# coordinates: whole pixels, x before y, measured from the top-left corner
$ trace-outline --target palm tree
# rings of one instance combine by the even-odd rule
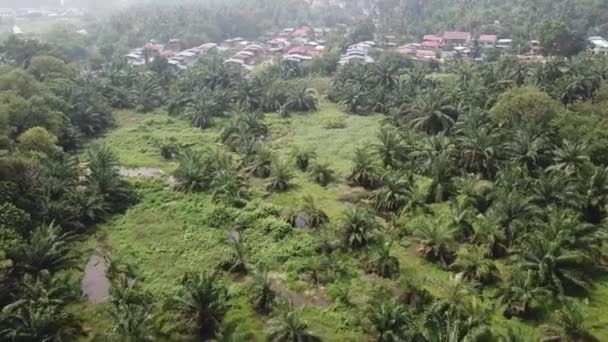
[[[252,157],[247,167],[247,171],[256,177],[261,178],[268,178],[270,175],[272,170],[271,166],[273,157],[271,149],[264,144],[258,143],[254,148]]]
[[[398,87],[398,77],[397,73],[398,66],[391,63],[377,63],[379,64],[374,64],[367,78],[373,79],[375,85],[387,90],[388,91],[392,91]]]
[[[233,171],[221,170],[214,177],[211,183],[211,188],[213,188],[213,192],[212,196],[215,201],[240,208],[245,206],[249,195],[248,189],[244,179],[240,175]]]
[[[270,313],[275,300],[276,294],[272,287],[267,271],[263,270],[255,275],[255,280],[252,286],[253,298],[253,304],[255,309],[262,314],[266,314]]]
[[[134,97],[136,98],[137,110],[143,112],[148,112],[158,107],[162,104],[162,90],[156,79],[149,73],[141,75],[139,83],[134,90],[135,92]]]
[[[185,326],[195,331],[198,340],[205,341],[216,334],[227,310],[226,302],[228,297],[227,290],[224,285],[220,283],[216,273],[187,273],[182,280],[182,287],[179,292],[174,301],[176,309]]]
[[[549,149],[549,140],[545,133],[536,134],[529,131],[530,130],[516,130],[513,137],[506,145],[510,159],[516,164],[525,167],[527,170],[532,171],[539,167],[544,162],[547,157],[547,152]]]
[[[361,148],[357,148],[355,151],[353,168],[348,178],[349,182],[355,185],[367,188],[373,188],[377,185],[379,177],[378,176],[378,169],[375,164],[375,158],[368,147]]]
[[[393,166],[405,156],[405,148],[402,137],[398,130],[395,128],[384,126],[379,131],[376,136],[379,142],[375,146],[378,155],[385,166]]]
[[[543,341],[556,341],[579,342],[591,342],[600,341],[590,331],[592,327],[589,324],[589,319],[582,311],[572,299],[563,299],[561,309],[555,310],[553,322],[545,327],[547,336]]]
[[[316,159],[317,155],[315,152],[307,150],[302,150],[296,147],[292,149],[291,154],[292,158],[294,158],[296,165],[299,170],[305,172],[308,168],[310,162]]]
[[[462,162],[467,171],[477,173],[481,175],[486,179],[492,179],[497,171],[497,162],[500,158],[500,153],[502,149],[502,145],[500,141],[501,137],[496,130],[490,127],[483,126],[464,130],[458,138],[458,142],[461,152]]]
[[[467,281],[462,273],[451,274],[447,280],[439,282],[435,279],[433,281],[437,285],[441,295],[431,306],[428,310],[429,313],[437,313],[444,314],[447,316],[459,316],[465,311],[470,304],[470,300],[474,293],[471,283]]]
[[[372,242],[377,229],[377,223],[372,215],[366,210],[357,208],[353,210],[347,210],[343,219],[342,226],[342,237],[344,246],[355,249],[361,248],[366,246]]]
[[[483,284],[490,284],[498,279],[498,269],[492,260],[488,259],[487,250],[481,247],[475,245],[468,247],[462,247],[457,253],[457,257],[453,264],[450,267],[455,270],[463,273],[465,279],[477,281]]]
[[[507,254],[507,245],[505,231],[500,225],[500,221],[494,214],[481,216],[477,223],[474,226],[474,233],[471,241],[480,246],[484,247],[489,255],[494,258],[502,257]]]
[[[73,238],[71,235],[61,232],[60,228],[52,223],[38,227],[31,234],[27,243],[19,246],[10,254],[10,258],[15,261],[15,267],[18,271],[31,274],[38,274],[44,271],[52,273],[73,268],[78,260],[78,255],[74,253],[71,244]]]
[[[228,238],[228,242],[231,249],[232,250],[228,258],[222,263],[221,267],[225,270],[232,273],[245,274],[248,272],[247,264],[245,254],[245,247],[241,237],[240,233],[234,231],[229,234]]]
[[[503,314],[507,318],[514,316],[525,319],[529,318],[533,310],[533,305],[551,293],[539,285],[534,272],[530,270],[526,271],[522,271],[517,268],[513,268],[505,272],[506,278],[500,285],[497,290],[497,295],[501,304],[505,304],[507,307]]]
[[[428,221],[415,229],[413,233],[413,238],[419,244],[418,251],[425,259],[433,262],[438,261],[442,266],[447,267],[452,261],[454,257],[453,247],[455,243],[454,229],[446,225],[436,224]]]
[[[244,79],[238,83],[235,89],[234,95],[237,106],[242,110],[246,112],[253,112],[259,109],[262,101],[262,92],[261,85],[255,79],[251,80]]]
[[[373,263],[375,273],[384,278],[390,279],[394,279],[399,277],[400,270],[399,269],[399,260],[394,256],[390,255],[390,250],[392,243],[382,244],[377,248],[377,256]]]
[[[596,168],[590,178],[580,177],[579,184],[579,194],[581,194],[583,199],[581,207],[585,220],[590,223],[596,224],[600,224],[606,215],[606,205],[608,202],[608,168]]]
[[[375,209],[380,212],[397,212],[404,208],[408,203],[412,196],[414,184],[413,176],[407,176],[394,172],[388,171],[380,179],[381,186],[373,192],[372,199]]]
[[[540,207],[547,207],[552,208],[561,207],[577,209],[581,207],[582,201],[581,197],[578,192],[574,180],[566,176],[562,173],[558,171],[554,171],[549,173],[542,173],[531,185],[531,203],[532,203]]]
[[[325,212],[318,207],[313,196],[308,194],[303,196],[301,202],[300,206],[297,211],[290,215],[289,220],[290,224],[295,227],[298,219],[303,218],[306,220],[306,224],[311,228],[318,228],[329,222],[329,218]]]
[[[372,304],[369,310],[368,317],[373,330],[374,341],[381,342],[391,342],[408,341],[413,337],[414,333],[415,320],[411,313],[403,306],[392,301],[388,301],[380,304]]]
[[[174,171],[174,176],[178,183],[177,189],[185,191],[198,192],[208,189],[211,183],[213,175],[209,174],[209,166],[202,154],[190,150],[186,150],[180,155],[178,168]]]
[[[205,88],[189,103],[183,116],[183,117],[191,122],[194,127],[204,129],[213,126],[213,117],[223,116],[227,108],[228,100],[225,92],[219,89],[212,91],[206,88]]]
[[[554,157],[554,164],[548,167],[547,170],[550,171],[556,170],[564,172],[568,176],[575,174],[583,169],[590,161],[588,154],[588,147],[586,144],[578,142],[572,142],[565,140],[560,148],[555,149],[553,153]]]
[[[306,322],[301,319],[301,310],[296,310],[292,308],[286,308],[277,313],[268,323],[267,334],[267,340],[270,342],[320,342],[322,339],[309,330]]]
[[[492,215],[499,220],[500,225],[504,231],[506,246],[511,246],[515,240],[519,237],[529,223],[533,221],[540,213],[538,208],[532,202],[531,198],[522,194],[516,190],[509,191],[507,190],[501,190],[496,197],[497,198],[492,209]]]
[[[562,294],[570,290],[589,290],[590,286],[586,272],[593,268],[594,262],[589,252],[582,250],[571,250],[565,243],[566,236],[561,237],[561,233],[556,240],[553,236],[546,236],[539,231],[526,237],[519,246],[514,249],[514,253],[520,257],[517,260],[517,267],[526,270],[530,270],[536,273],[540,285],[545,286],[556,294]]]
[[[293,177],[293,174],[290,166],[288,162],[284,160],[275,159],[272,163],[271,168],[270,182],[267,187],[268,191],[281,192],[285,191],[290,188],[292,184],[290,183]]]
[[[309,171],[310,177],[313,181],[320,185],[324,187],[326,186],[334,180],[334,171],[330,168],[328,163],[314,162]]]
[[[289,110],[306,112],[316,110],[318,106],[318,94],[315,89],[307,88],[302,85],[297,85],[288,90],[287,100],[284,106]]]
[[[483,215],[490,206],[492,202],[491,197],[494,183],[488,181],[482,180],[479,175],[468,174],[457,180],[456,187],[458,190],[458,194],[462,196],[465,206],[470,206]]]
[[[402,108],[408,115],[411,126],[432,135],[449,130],[453,125],[458,117],[458,112],[456,108],[452,106],[450,97],[443,91],[439,89],[435,89],[422,94],[416,98],[411,108]]]

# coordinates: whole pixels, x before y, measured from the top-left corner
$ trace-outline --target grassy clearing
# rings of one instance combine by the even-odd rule
[[[270,114],[264,120],[271,132],[268,143],[279,157],[288,158],[293,147],[313,150],[336,171],[337,182],[324,187],[314,184],[305,173],[295,171],[294,186],[289,192],[269,195],[265,189],[266,181],[253,179],[250,183],[254,198],[263,201],[252,204],[250,210],[228,221],[220,228],[214,228],[209,219],[217,208],[208,194],[189,194],[173,191],[159,180],[134,180],[142,200],[123,215],[101,226],[97,238],[107,246],[115,259],[134,265],[144,279],[144,287],[162,300],[170,296],[178,289],[179,280],[184,273],[211,270],[230,252],[226,240],[228,233],[244,222],[252,223],[250,228],[241,229],[250,265],[263,265],[283,280],[286,290],[298,294],[306,302],[306,296],[321,295],[331,302],[329,306],[316,304],[312,298],[303,315],[313,330],[329,341],[366,341],[366,336],[361,330],[357,315],[369,299],[370,289],[377,287],[395,288],[395,283],[365,274],[356,253],[342,256],[336,262],[349,270],[348,275],[327,287],[315,288],[303,279],[307,275],[302,271],[317,255],[313,248],[319,232],[286,229],[281,217],[253,218],[255,210],[263,205],[274,205],[282,214],[297,206],[303,194],[311,194],[332,220],[327,234],[338,236],[337,225],[354,190],[343,183],[351,167],[350,160],[355,147],[374,142],[374,135],[381,123],[382,116],[347,116],[334,104],[322,101],[319,113],[296,115],[286,119]],[[175,162],[165,161],[160,156],[158,146],[164,140],[174,138],[182,145],[200,147],[218,145],[218,138],[223,122],[218,120],[216,128],[204,131],[189,127],[188,123],[169,117],[164,113],[142,114],[130,112],[120,112],[116,114],[117,128],[101,139],[115,149],[123,165],[131,167],[158,167],[170,173],[176,166]],[[449,273],[419,257],[414,246],[406,241],[392,246],[392,252],[400,261],[402,278],[418,279],[428,291],[436,295],[440,294],[439,284],[448,278]],[[254,313],[247,294],[247,280],[233,281],[227,278],[232,296],[231,307],[226,319],[253,333],[257,340],[263,340],[265,319]],[[592,303],[586,310],[593,322],[603,322],[608,301],[608,283],[604,282],[594,292]],[[541,329],[539,325],[504,319],[499,308],[493,318],[497,328],[515,327],[527,336],[540,339]],[[344,284],[350,289],[351,299],[358,309],[346,308],[332,302],[330,293],[337,284]],[[104,321],[104,307],[85,308],[87,321]],[[447,203],[433,208],[442,223],[450,216]],[[608,341],[607,331],[597,329],[597,336]],[[329,128],[337,120],[342,128]],[[96,330],[106,328],[105,324],[95,325]],[[407,223],[416,224],[416,217]]]

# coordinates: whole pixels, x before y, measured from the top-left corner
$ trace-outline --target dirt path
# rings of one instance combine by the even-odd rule
[[[153,178],[164,179],[167,185],[174,186],[176,182],[173,176],[167,176],[167,174],[159,168],[151,167],[130,168],[126,167],[119,167],[119,174],[124,177],[135,178],[139,177],[148,178]]]
[[[291,302],[294,307],[298,308],[306,306],[324,307],[328,307],[331,303],[323,291],[319,290],[312,290],[301,293],[295,292],[291,290],[286,286],[284,277],[281,273],[269,272],[269,277],[272,282],[272,289],[281,297]]]

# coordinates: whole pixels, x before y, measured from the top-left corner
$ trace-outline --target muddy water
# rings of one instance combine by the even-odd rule
[[[110,289],[111,285],[107,275],[107,265],[104,258],[93,254],[89,259],[85,267],[84,274],[81,284],[81,292],[84,299],[91,304],[97,304],[105,302],[110,298]]]
[[[134,168],[120,167],[119,170],[120,175],[126,177],[146,177],[157,178],[162,177],[166,174],[159,168],[148,167]]]

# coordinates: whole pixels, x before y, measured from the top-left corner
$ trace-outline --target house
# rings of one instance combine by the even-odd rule
[[[421,45],[420,47],[425,50],[436,50],[440,48],[441,47],[441,43],[437,41],[424,41]]]
[[[0,8],[0,17],[13,17],[17,14],[16,13],[13,9],[9,8]]]
[[[421,48],[421,44],[415,43],[411,43],[402,46],[398,48],[398,52],[404,55],[415,55],[417,51],[417,50]]]
[[[288,50],[287,53],[289,55],[299,54],[300,55],[307,55],[308,53],[308,49],[306,46],[302,45],[294,47],[293,47]]]
[[[314,29],[308,25],[304,25],[296,29],[291,32],[290,36],[292,39],[299,38],[306,39],[311,40],[309,39],[314,39],[315,35]]]
[[[433,35],[424,35],[423,38],[423,42],[428,42],[426,41],[432,42],[443,43],[443,38],[439,36]]]
[[[373,58],[369,56],[368,56],[349,55],[351,56],[343,56],[338,63],[341,65],[350,64],[352,63],[357,64],[368,64],[373,63],[375,62]]]
[[[589,51],[594,54],[608,55],[608,41],[604,38],[600,36],[592,36],[587,39],[587,40],[589,44]]]
[[[443,36],[443,41],[447,44],[451,44],[455,46],[460,46],[464,45],[470,41],[471,37],[471,33],[469,32],[462,32],[455,31],[451,32],[445,32]]]
[[[423,61],[435,60],[437,57],[437,53],[436,51],[428,50],[423,50],[421,49],[416,51],[416,59]]]
[[[173,38],[168,41],[167,48],[173,51],[178,51],[182,50],[182,41],[181,39]]]
[[[505,49],[511,49],[513,44],[513,40],[511,39],[499,39],[496,44],[497,49],[498,48]]]
[[[478,42],[481,47],[490,48],[495,47],[496,43],[497,43],[498,39],[496,35],[490,35],[484,34],[479,36],[478,41]]]

